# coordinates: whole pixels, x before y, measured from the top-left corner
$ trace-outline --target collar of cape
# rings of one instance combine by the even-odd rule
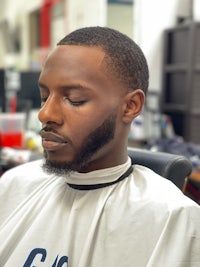
[[[79,190],[93,190],[102,188],[110,186],[120,182],[121,181],[128,177],[133,171],[133,166],[131,165],[118,179],[110,182],[105,183],[91,184],[79,184],[67,183],[71,188]]]

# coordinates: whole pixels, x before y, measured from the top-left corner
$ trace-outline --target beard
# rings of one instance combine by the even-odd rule
[[[103,123],[86,137],[83,141],[78,153],[77,154],[73,161],[69,162],[53,161],[48,160],[46,154],[44,150],[45,161],[43,165],[43,170],[49,174],[54,174],[60,176],[66,175],[70,173],[72,171],[78,171],[87,166],[90,162],[92,158],[97,152],[111,141],[114,139],[116,123],[116,112],[115,112],[105,119]]]

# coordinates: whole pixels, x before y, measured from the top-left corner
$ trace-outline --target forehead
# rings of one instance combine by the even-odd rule
[[[76,70],[81,70],[86,69],[92,71],[90,72],[102,70],[102,63],[104,59],[105,55],[105,52],[101,50],[101,49],[97,47],[93,47],[70,45],[60,45],[50,54],[45,63],[44,68],[49,70],[54,69],[59,69],[59,72],[61,69]]]

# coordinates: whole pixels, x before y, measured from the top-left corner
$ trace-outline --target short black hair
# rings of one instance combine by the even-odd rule
[[[149,72],[147,62],[145,57],[140,47],[130,38],[124,34],[116,30],[106,27],[95,26],[97,27],[87,27],[76,30],[70,33],[58,42],[58,45],[71,45],[94,46],[99,47],[106,53],[105,60],[106,64],[111,74],[115,76],[118,81],[130,91],[137,89],[142,89],[146,95],[148,87],[149,79]]]

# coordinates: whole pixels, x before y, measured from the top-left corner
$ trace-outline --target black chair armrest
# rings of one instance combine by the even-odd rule
[[[189,159],[184,156],[171,154],[170,153],[160,152],[153,152],[148,150],[135,148],[130,148],[129,146],[128,151],[128,153],[131,158],[133,164],[137,164],[145,166],[151,169],[162,176],[170,180],[178,187],[182,190],[185,180],[186,177],[191,173],[192,169],[192,164],[189,160]]]

